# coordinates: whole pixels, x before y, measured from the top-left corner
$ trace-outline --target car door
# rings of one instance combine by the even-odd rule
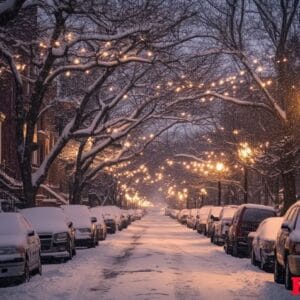
[[[276,255],[279,262],[283,265],[284,263],[285,247],[286,241],[288,238],[289,234],[290,234],[288,230],[284,229],[281,228],[278,235],[276,245]],[[296,217],[297,217],[298,207],[292,207],[287,213],[285,218],[283,222],[288,222],[292,227],[295,223]]]

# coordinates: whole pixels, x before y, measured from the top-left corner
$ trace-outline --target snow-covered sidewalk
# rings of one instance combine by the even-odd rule
[[[80,300],[85,299],[175,299],[270,299],[296,299],[282,286],[274,283],[272,274],[263,272],[251,265],[249,259],[234,258],[225,254],[222,248],[210,244],[209,240],[179,224],[175,221],[154,211],[142,220],[136,222],[126,230],[109,237],[95,249],[79,250],[74,260],[65,264],[45,265],[43,276],[35,276],[29,283],[14,287],[0,289],[0,299],[14,300],[41,299],[45,300],[64,299]]]

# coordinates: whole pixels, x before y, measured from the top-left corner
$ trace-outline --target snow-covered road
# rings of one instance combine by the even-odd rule
[[[296,299],[282,286],[274,283],[272,274],[265,273],[252,266],[249,259],[234,258],[225,254],[222,248],[210,244],[209,240],[186,228],[170,218],[160,215],[158,211],[153,211],[142,220],[136,222],[126,230],[109,237],[95,249],[79,250],[74,260],[64,264],[45,265],[43,269],[43,276],[34,276],[29,283],[14,287],[0,288],[0,299],[4,300],[50,300],[61,299],[65,300],[102,299],[108,300],[117,299],[186,299],[237,299]]]

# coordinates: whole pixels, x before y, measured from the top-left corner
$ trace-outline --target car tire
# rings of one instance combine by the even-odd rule
[[[211,234],[210,239],[211,243],[214,243],[214,230]]]
[[[255,255],[255,252],[252,246],[251,255],[251,264],[254,266],[258,266],[258,262]]]
[[[69,244],[69,250],[68,248],[69,255],[68,260],[72,260],[73,256],[73,254],[72,243],[70,239]]]
[[[76,250],[75,245],[72,249],[72,255],[75,256],[76,256],[77,252],[76,254]]]
[[[239,254],[237,242],[235,242],[233,243],[232,252],[232,256],[237,257],[238,257]]]
[[[285,268],[284,277],[284,283],[285,287],[287,290],[291,290],[292,288],[292,279],[291,281],[292,275],[289,268],[288,258],[286,258]]]
[[[24,274],[22,276],[22,281],[23,283],[31,281],[30,280],[30,268],[29,270],[28,260],[26,259],[24,267]]]
[[[267,272],[268,270],[267,266],[265,262],[265,260],[262,254],[262,251],[260,251],[260,259],[261,257],[260,265],[260,269]]]
[[[275,252],[274,267],[274,282],[278,283],[279,284],[283,284],[284,282],[284,272],[283,268],[279,263],[276,257],[276,253]]]
[[[39,257],[39,261],[38,266],[36,272],[37,274],[42,275],[42,264],[41,259],[42,261],[41,256],[40,254]]]
[[[229,241],[226,240],[224,246],[225,253],[229,255],[232,255],[232,250],[229,245]]]

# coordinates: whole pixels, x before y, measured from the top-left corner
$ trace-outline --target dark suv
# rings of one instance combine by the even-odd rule
[[[275,253],[274,276],[274,281],[278,283],[284,283],[287,290],[292,288],[291,280],[292,276],[300,276],[300,200],[291,206],[284,216],[283,222],[279,231],[277,237],[275,244]]]
[[[241,254],[249,256],[248,243],[248,236],[249,232],[256,231],[260,223],[265,219],[271,217],[275,217],[276,213],[274,208],[268,206],[252,204],[244,204],[239,207],[236,212],[234,216],[226,238],[224,248],[226,253],[235,256],[240,256]]]

